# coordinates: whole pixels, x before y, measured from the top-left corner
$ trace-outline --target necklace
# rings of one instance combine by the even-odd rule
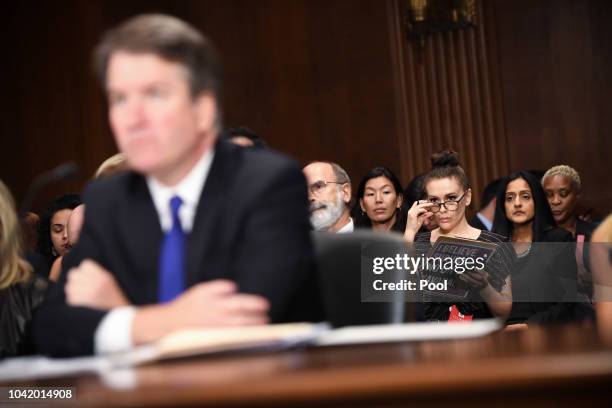
[[[519,259],[522,258],[526,257],[530,252],[531,248],[531,244],[530,242],[527,246],[526,250],[525,250],[522,252],[516,252],[516,248],[515,246],[515,251],[517,256]]]
[[[525,242],[512,242],[512,236],[510,233],[510,240],[512,243],[517,256],[519,259],[524,257],[528,255],[530,252],[532,244],[532,242],[527,243]],[[523,248],[527,247],[526,248],[526,249],[521,252],[518,252],[517,249],[518,247]]]

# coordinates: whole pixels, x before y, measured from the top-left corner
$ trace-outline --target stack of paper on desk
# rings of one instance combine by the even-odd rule
[[[293,323],[289,324],[206,329],[182,330],[166,336],[154,343],[151,351],[143,353],[142,360],[158,360],[195,355],[208,354],[238,350],[258,349],[264,347],[284,349],[298,345],[311,343],[324,332],[329,330],[328,324]]]
[[[408,341],[442,340],[480,337],[500,329],[503,325],[499,320],[495,319],[475,320],[468,323],[439,323],[435,322],[379,325],[345,327],[322,333],[312,344],[322,346],[348,345],[357,344],[369,344]]]
[[[116,365],[134,365],[163,359],[240,350],[250,350],[262,348],[286,349],[298,344],[307,344],[315,346],[332,346],[410,341],[457,339],[477,337],[491,333],[501,328],[502,324],[498,319],[474,320],[468,323],[419,323],[391,324],[347,327],[331,330],[327,324],[316,324],[302,323],[247,327],[191,330],[182,331],[166,336],[154,344],[117,357],[122,363]]]

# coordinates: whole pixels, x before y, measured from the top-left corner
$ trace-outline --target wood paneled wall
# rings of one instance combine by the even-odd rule
[[[157,11],[169,13],[185,19],[209,35],[216,43],[225,65],[225,124],[251,126],[274,147],[303,161],[322,159],[340,162],[356,181],[372,167],[383,164],[399,173],[399,140],[394,137],[397,119],[392,96],[395,87],[390,51],[387,7],[379,0],[313,0],[227,0],[175,1],[63,0],[9,5],[6,44],[13,56],[9,72],[1,79],[15,99],[0,102],[3,125],[1,150],[14,152],[0,163],[0,175],[20,198],[34,175],[63,161],[76,160],[84,171],[79,181],[49,189],[40,199],[38,207],[58,192],[78,189],[99,164],[116,150],[105,119],[103,96],[89,68],[90,52],[105,29],[136,13]]]
[[[517,168],[545,168],[559,161],[575,165],[584,177],[586,204],[609,212],[612,198],[609,186],[612,114],[607,98],[611,85],[611,2],[600,0],[520,1],[478,0],[478,24],[475,28],[432,35],[421,45],[407,41],[402,22],[403,0],[136,0],[46,1],[7,2],[3,7],[0,44],[5,52],[0,72],[5,97],[0,99],[0,176],[20,198],[34,175],[63,161],[76,160],[84,171],[77,181],[48,189],[38,202],[38,207],[55,194],[80,188],[100,162],[116,151],[106,121],[105,102],[90,69],[90,52],[105,29],[136,13],[158,11],[180,16],[204,31],[216,42],[225,65],[226,90],[224,104],[226,125],[248,125],[260,133],[272,146],[301,160],[332,159],[345,167],[355,182],[373,166],[386,165],[399,174],[405,184],[416,174],[429,169],[428,157],[439,148],[452,147],[459,151],[478,198],[484,183]]]
[[[499,54],[499,76],[502,80],[502,98],[511,169],[546,169],[557,164],[567,164],[576,168],[581,175],[584,189],[581,200],[584,206],[597,208],[599,217],[612,211],[612,189],[610,179],[612,172],[612,105],[609,100],[612,90],[612,2],[604,0],[514,1],[494,0],[494,6]]]
[[[491,180],[507,174],[509,166],[502,107],[500,101],[500,86],[497,74],[496,47],[493,21],[490,17],[491,8],[483,9],[482,2],[478,2],[478,23],[476,27],[461,30],[432,34],[421,41],[407,41],[401,27],[401,17],[406,14],[401,2],[391,2],[397,6],[391,12],[395,15],[398,34],[394,39],[394,47],[397,57],[401,94],[396,99],[402,111],[399,130],[407,149],[402,159],[404,178],[429,170],[430,166],[429,160],[431,153],[449,147],[459,152],[463,165],[473,185],[475,208],[478,204],[482,187]]]

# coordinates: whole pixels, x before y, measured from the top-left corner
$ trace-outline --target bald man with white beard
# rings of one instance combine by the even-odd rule
[[[348,233],[354,231],[354,224],[350,215],[351,187],[350,178],[344,169],[336,163],[330,162],[313,162],[302,168],[308,184],[308,190],[310,221],[314,230],[332,233]]]

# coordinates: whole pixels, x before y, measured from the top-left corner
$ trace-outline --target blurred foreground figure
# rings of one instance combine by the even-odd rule
[[[85,220],[78,245],[66,255],[60,280],[34,318],[34,339],[40,352],[60,356],[116,352],[147,342],[179,329],[213,326],[233,326],[308,319],[299,307],[298,293],[309,288],[312,262],[305,181],[298,165],[285,157],[263,149],[245,149],[219,139],[221,68],[211,43],[191,26],[173,17],[162,15],[142,15],[129,20],[106,34],[96,51],[98,74],[108,97],[109,121],[119,150],[125,155],[130,171],[94,181],[84,190]]]
[[[104,177],[127,171],[128,167],[125,155],[121,153],[117,153],[104,161],[98,168],[95,173],[94,178]]]
[[[592,236],[592,242],[590,256],[594,282],[594,297],[596,302],[596,306],[598,329],[607,342],[612,343],[612,215],[609,215],[594,232]]]
[[[47,286],[47,281],[33,274],[31,266],[20,257],[22,252],[20,228],[13,198],[4,183],[0,180],[0,357],[11,356],[27,353],[30,347],[28,336],[30,322],[33,310],[42,300]]]

